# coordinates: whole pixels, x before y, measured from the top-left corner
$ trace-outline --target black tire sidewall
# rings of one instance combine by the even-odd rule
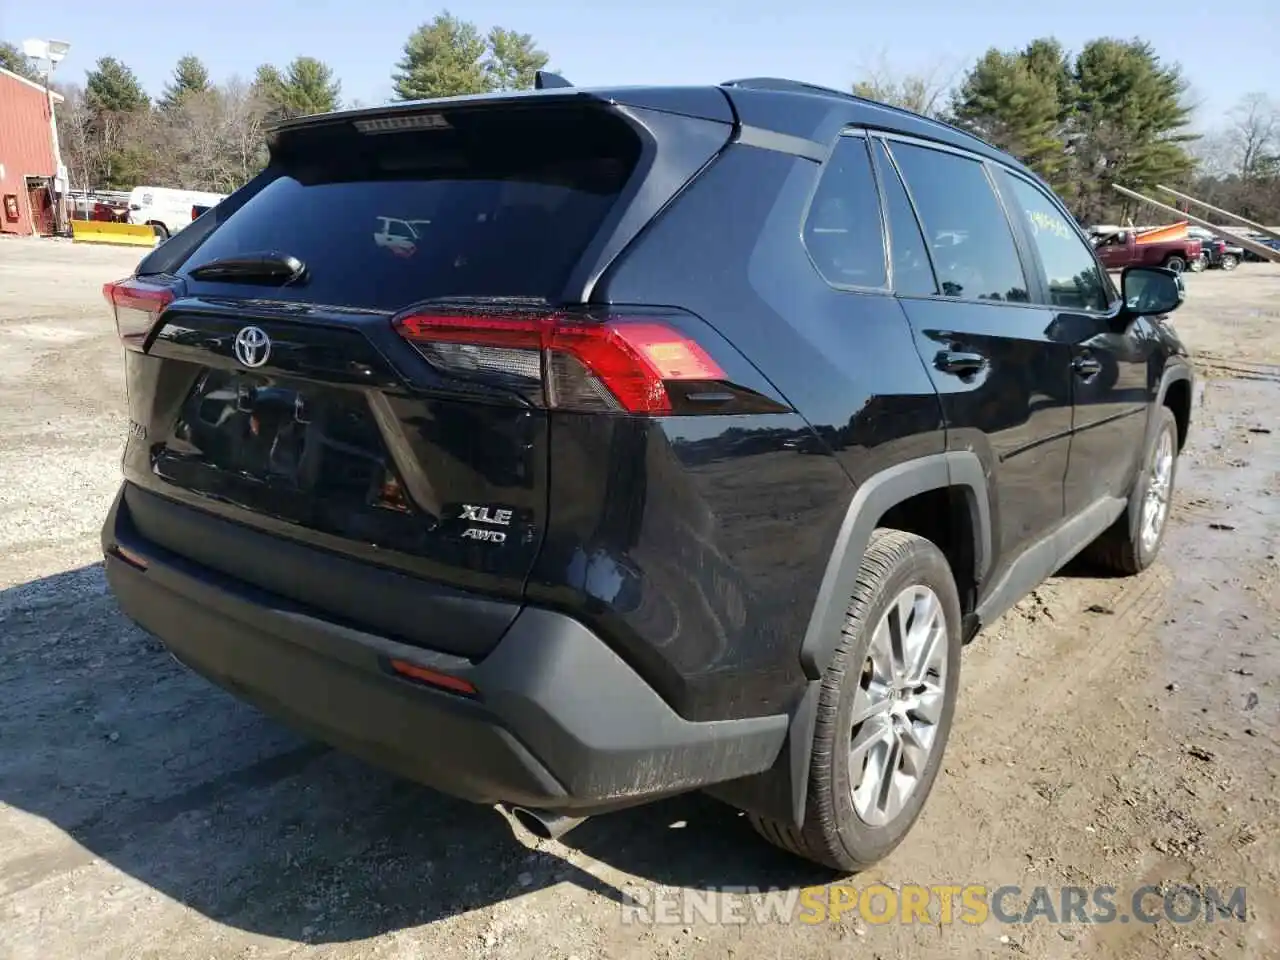
[[[829,788],[839,842],[851,861],[865,864],[881,859],[900,843],[919,815],[929,795],[942,762],[953,718],[959,677],[962,630],[958,593],[947,561],[937,547],[923,538],[913,538],[908,550],[877,585],[857,627],[857,641],[848,647],[835,724],[835,732],[826,779]],[[945,700],[934,747],[922,778],[902,812],[893,822],[882,826],[867,825],[857,814],[853,806],[847,758],[852,736],[851,715],[872,633],[890,604],[904,590],[913,585],[929,586],[938,596],[947,619],[949,638]]]

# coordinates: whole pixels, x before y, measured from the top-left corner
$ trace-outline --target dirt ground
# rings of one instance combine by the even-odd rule
[[[496,812],[455,802],[303,740],[175,665],[156,643],[124,621],[106,591],[98,557],[98,528],[115,488],[125,421],[121,360],[99,286],[130,271],[137,252],[50,242],[0,240],[0,958],[454,958],[825,957],[1280,957],[1280,620],[1280,266],[1258,265],[1188,277],[1189,301],[1173,318],[1202,371],[1191,443],[1181,461],[1175,515],[1160,563],[1138,579],[1098,579],[1073,569],[1045,584],[966,649],[957,718],[942,778],[909,840],[858,883],[1049,886],[1113,885],[1123,894],[1146,884],[1247,888],[1246,919],[1183,923],[873,924],[851,912],[835,923],[624,924],[623,891],[741,886],[795,888],[832,881],[760,843],[735,812],[696,795],[590,821],[557,843],[513,835]]]

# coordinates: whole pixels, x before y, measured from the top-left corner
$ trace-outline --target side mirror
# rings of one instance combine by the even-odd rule
[[[1130,316],[1143,316],[1169,313],[1181,305],[1185,297],[1185,287],[1183,279],[1179,273],[1164,268],[1141,266],[1131,266],[1123,270],[1121,277],[1121,289],[1125,312]]]
[[[1115,235],[1117,243],[1122,244],[1126,244],[1129,242],[1130,236],[1127,231],[1122,231]]]

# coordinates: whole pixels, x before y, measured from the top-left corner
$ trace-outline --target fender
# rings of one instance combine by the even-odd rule
[[[973,451],[952,451],[905,461],[869,478],[859,486],[848,507],[825,571],[799,654],[808,682],[790,720],[786,742],[773,767],[762,774],[707,788],[707,792],[743,809],[778,820],[792,820],[797,827],[803,824],[807,799],[808,774],[823,673],[834,656],[864,553],[880,518],[891,508],[919,494],[938,489],[957,488],[965,494],[974,535],[975,576],[981,583],[992,561],[992,528],[987,476],[980,459]]]
[[[1166,363],[1158,385],[1154,402],[1148,413],[1148,421],[1145,439],[1149,441],[1156,422],[1156,411],[1165,405],[1165,400],[1168,389],[1174,383],[1180,381],[1188,382],[1190,389],[1194,392],[1194,375],[1191,365],[1183,359],[1171,357]]]
[[[827,565],[801,648],[801,662],[808,679],[819,680],[833,656],[864,554],[877,522],[890,508],[921,493],[949,487],[961,488],[967,499],[975,537],[975,575],[980,583],[990,565],[992,552],[991,514],[986,475],[980,458],[972,451],[952,451],[905,461],[875,475],[860,485],[849,505]]]

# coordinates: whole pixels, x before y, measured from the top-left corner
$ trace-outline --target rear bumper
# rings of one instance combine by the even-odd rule
[[[320,618],[286,599],[196,565],[149,542],[136,533],[121,495],[114,504],[103,530],[106,576],[122,610],[195,671],[307,733],[411,779],[474,802],[520,804],[585,815],[768,770],[780,752],[788,729],[785,715],[694,723],[679,716],[597,636],[572,618],[532,607],[522,610],[497,646],[479,662],[426,650]],[[389,669],[390,659],[405,660],[467,680],[478,690],[475,697],[451,694],[403,678]],[[120,558],[117,546],[146,561],[145,570]]]

